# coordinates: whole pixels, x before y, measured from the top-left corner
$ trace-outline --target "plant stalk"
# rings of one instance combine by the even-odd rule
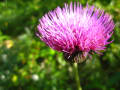
[[[74,65],[75,77],[78,89],[78,90],[82,90],[82,88],[80,84],[80,80],[78,70],[78,64],[76,63],[74,63]]]

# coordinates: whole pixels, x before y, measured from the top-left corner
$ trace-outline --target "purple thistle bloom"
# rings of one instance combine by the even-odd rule
[[[105,45],[112,43],[108,41],[110,38],[113,32],[114,27],[114,23],[110,16],[102,10],[98,9],[93,6],[89,6],[87,5],[84,9],[82,6],[79,2],[78,3],[70,4],[71,5],[66,4],[65,3],[64,8],[57,7],[54,11],[51,11],[46,14],[39,20],[40,22],[40,24],[38,26],[38,31],[37,36],[41,38],[40,39],[46,43],[47,45],[55,50],[59,51],[64,52],[64,54],[65,58],[69,61],[81,62],[85,60],[86,56],[92,52],[94,51],[94,52],[98,53],[102,50],[105,50]]]

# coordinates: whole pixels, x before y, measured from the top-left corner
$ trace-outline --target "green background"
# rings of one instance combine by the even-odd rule
[[[36,38],[35,32],[37,29],[38,21],[43,15],[49,11],[54,9],[58,6],[63,6],[65,2],[69,3],[73,0],[1,0],[0,3],[0,90],[77,90],[77,85],[75,79],[74,71],[73,66],[72,64],[66,62],[63,57],[62,53],[55,51],[51,49],[47,46],[37,37]],[[115,23],[115,27],[113,37],[112,35],[111,41],[113,38],[114,42],[107,46],[106,52],[105,50],[101,56],[96,54],[93,55],[91,60],[89,60],[84,64],[79,65],[79,74],[81,81],[81,85],[83,89],[84,90],[119,90],[120,88],[120,0],[75,0],[80,2],[80,3],[85,6],[87,2],[90,5],[94,5],[99,8],[103,9],[113,17]]]

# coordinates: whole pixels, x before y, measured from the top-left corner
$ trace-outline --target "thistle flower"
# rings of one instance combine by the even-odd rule
[[[87,5],[84,9],[82,6],[79,2],[77,3],[70,3],[70,5],[66,4],[65,4],[63,8],[58,7],[54,10],[49,12],[46,14],[39,20],[40,24],[38,25],[38,29],[37,36],[43,41],[50,47],[53,49],[64,53],[64,57],[69,61],[76,62],[83,62],[87,56],[88,56],[92,53],[90,52],[95,52],[99,54],[101,50],[105,50],[107,44],[111,43],[113,41],[108,41],[110,38],[113,32],[114,27],[114,23],[110,15],[106,13],[102,10],[98,9],[93,6],[89,6]]]

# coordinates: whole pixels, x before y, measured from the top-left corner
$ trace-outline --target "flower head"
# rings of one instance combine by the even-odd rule
[[[39,21],[40,23],[38,26],[38,31],[37,36],[39,36],[41,40],[45,42],[47,45],[55,50],[59,51],[64,52],[64,55],[67,60],[72,61],[79,62],[84,61],[84,59],[89,53],[93,51],[97,53],[102,50],[105,50],[107,44],[111,43],[111,40],[110,42],[108,41],[110,38],[112,34],[114,26],[114,23],[109,14],[103,12],[105,11],[98,9],[93,6],[89,6],[87,5],[84,9],[82,6],[79,2],[77,3],[71,3],[70,5],[66,4],[65,4],[63,8],[58,7],[54,10],[49,12],[42,17]]]

